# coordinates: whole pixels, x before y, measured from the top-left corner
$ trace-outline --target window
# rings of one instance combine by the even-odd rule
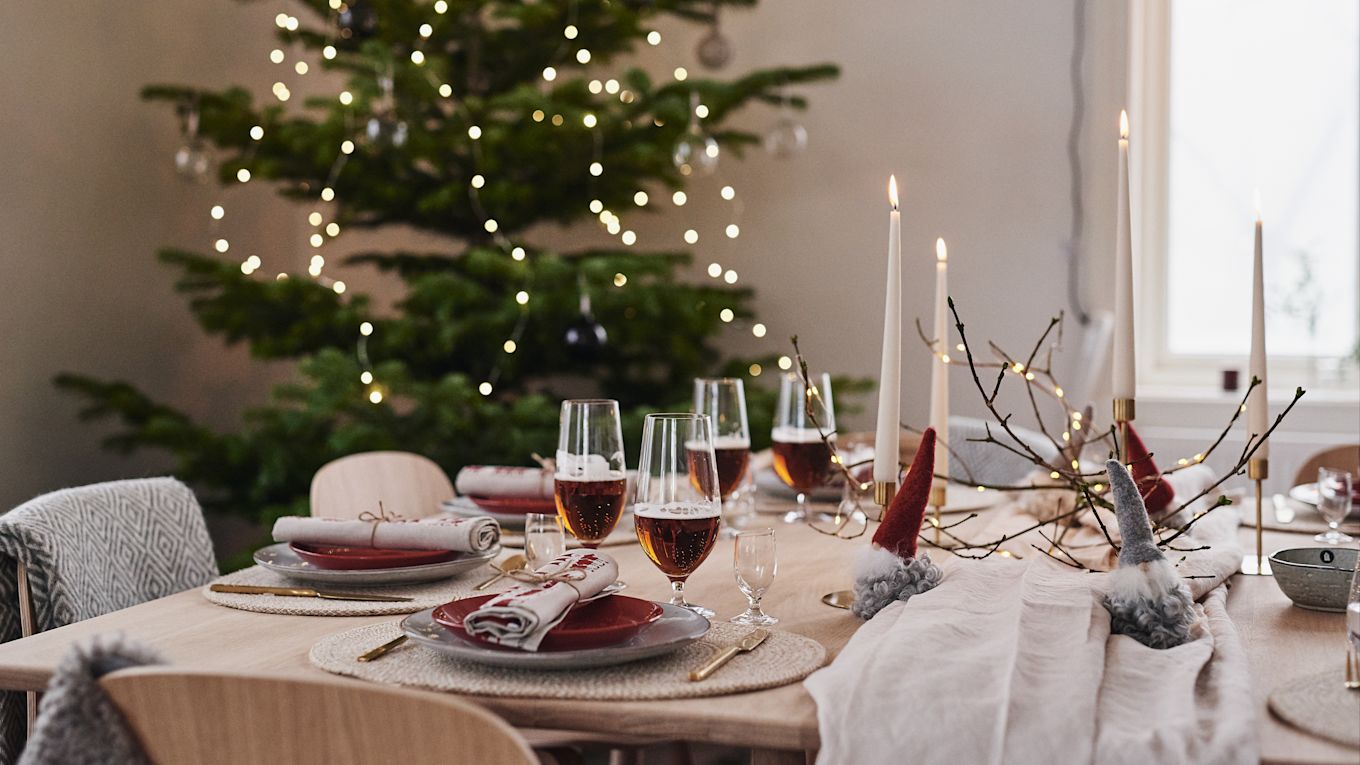
[[[1355,390],[1360,336],[1360,4],[1355,0],[1153,0],[1134,21],[1133,105],[1148,141],[1139,162],[1144,215],[1141,224],[1143,267],[1142,304],[1155,310],[1145,311],[1149,383],[1213,385],[1219,368],[1244,368],[1248,351],[1254,190],[1260,191],[1264,224],[1268,346],[1274,382]]]

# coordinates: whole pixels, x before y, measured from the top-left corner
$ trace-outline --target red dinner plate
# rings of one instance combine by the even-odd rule
[[[530,498],[520,497],[484,497],[468,496],[481,509],[495,513],[519,513],[526,514],[533,513],[556,514],[556,508],[554,500],[535,497]]]
[[[346,570],[390,569],[426,565],[451,561],[459,556],[460,552],[443,550],[407,550],[306,543],[290,543],[289,547],[304,561],[320,569]]]
[[[601,648],[623,642],[660,617],[664,611],[655,603],[622,595],[615,595],[573,607],[564,620],[551,630],[540,644],[539,652],[566,651]],[[493,594],[461,599],[436,608],[433,613],[433,619],[459,637],[471,640],[492,649],[519,650],[514,648],[487,642],[471,635],[464,629],[463,622],[465,617],[498,595]]]

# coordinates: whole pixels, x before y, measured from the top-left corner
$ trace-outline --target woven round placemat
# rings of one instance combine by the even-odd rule
[[[473,593],[473,586],[485,578],[486,570],[479,569],[451,579],[421,584],[407,584],[379,587],[355,587],[344,584],[329,585],[301,583],[258,566],[254,566],[217,578],[213,583],[252,585],[278,587],[313,587],[321,590],[412,597],[409,602],[347,601],[285,596],[239,594],[212,592],[207,585],[201,591],[209,601],[222,606],[254,612],[293,615],[336,616],[364,616],[414,613]]]
[[[724,667],[702,682],[690,682],[686,675],[719,649],[733,644],[752,628],[724,623],[715,624],[704,638],[669,655],[611,667],[582,670],[528,670],[491,667],[454,659],[429,648],[409,642],[381,659],[366,663],[356,662],[355,657],[402,634],[395,623],[382,623],[356,628],[326,638],[313,645],[308,657],[321,670],[371,681],[438,691],[505,697],[599,700],[633,700],[714,696],[769,688],[797,682],[822,666],[826,656],[824,646],[801,635],[775,630],[756,650],[736,656]]]
[[[1338,670],[1300,678],[1283,685],[1269,695],[1269,706],[1281,719],[1296,727],[1324,738],[1351,746],[1360,746],[1360,692],[1344,688],[1342,671]]]

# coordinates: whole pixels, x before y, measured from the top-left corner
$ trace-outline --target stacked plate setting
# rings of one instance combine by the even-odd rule
[[[254,555],[255,562],[262,567],[290,578],[313,583],[370,586],[422,583],[450,578],[484,565],[495,559],[502,552],[499,544],[479,554],[436,550],[400,550],[297,543],[277,543],[258,550]]]

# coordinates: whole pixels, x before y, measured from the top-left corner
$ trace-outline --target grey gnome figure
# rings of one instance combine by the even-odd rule
[[[1151,648],[1160,649],[1178,646],[1193,639],[1197,633],[1199,617],[1194,608],[1192,595],[1178,573],[1154,542],[1150,523],[1142,496],[1126,468],[1117,460],[1108,460],[1107,469],[1122,542],[1117,569],[1112,573],[1110,589],[1104,600],[1105,607],[1111,614],[1111,633],[1126,635]]]

